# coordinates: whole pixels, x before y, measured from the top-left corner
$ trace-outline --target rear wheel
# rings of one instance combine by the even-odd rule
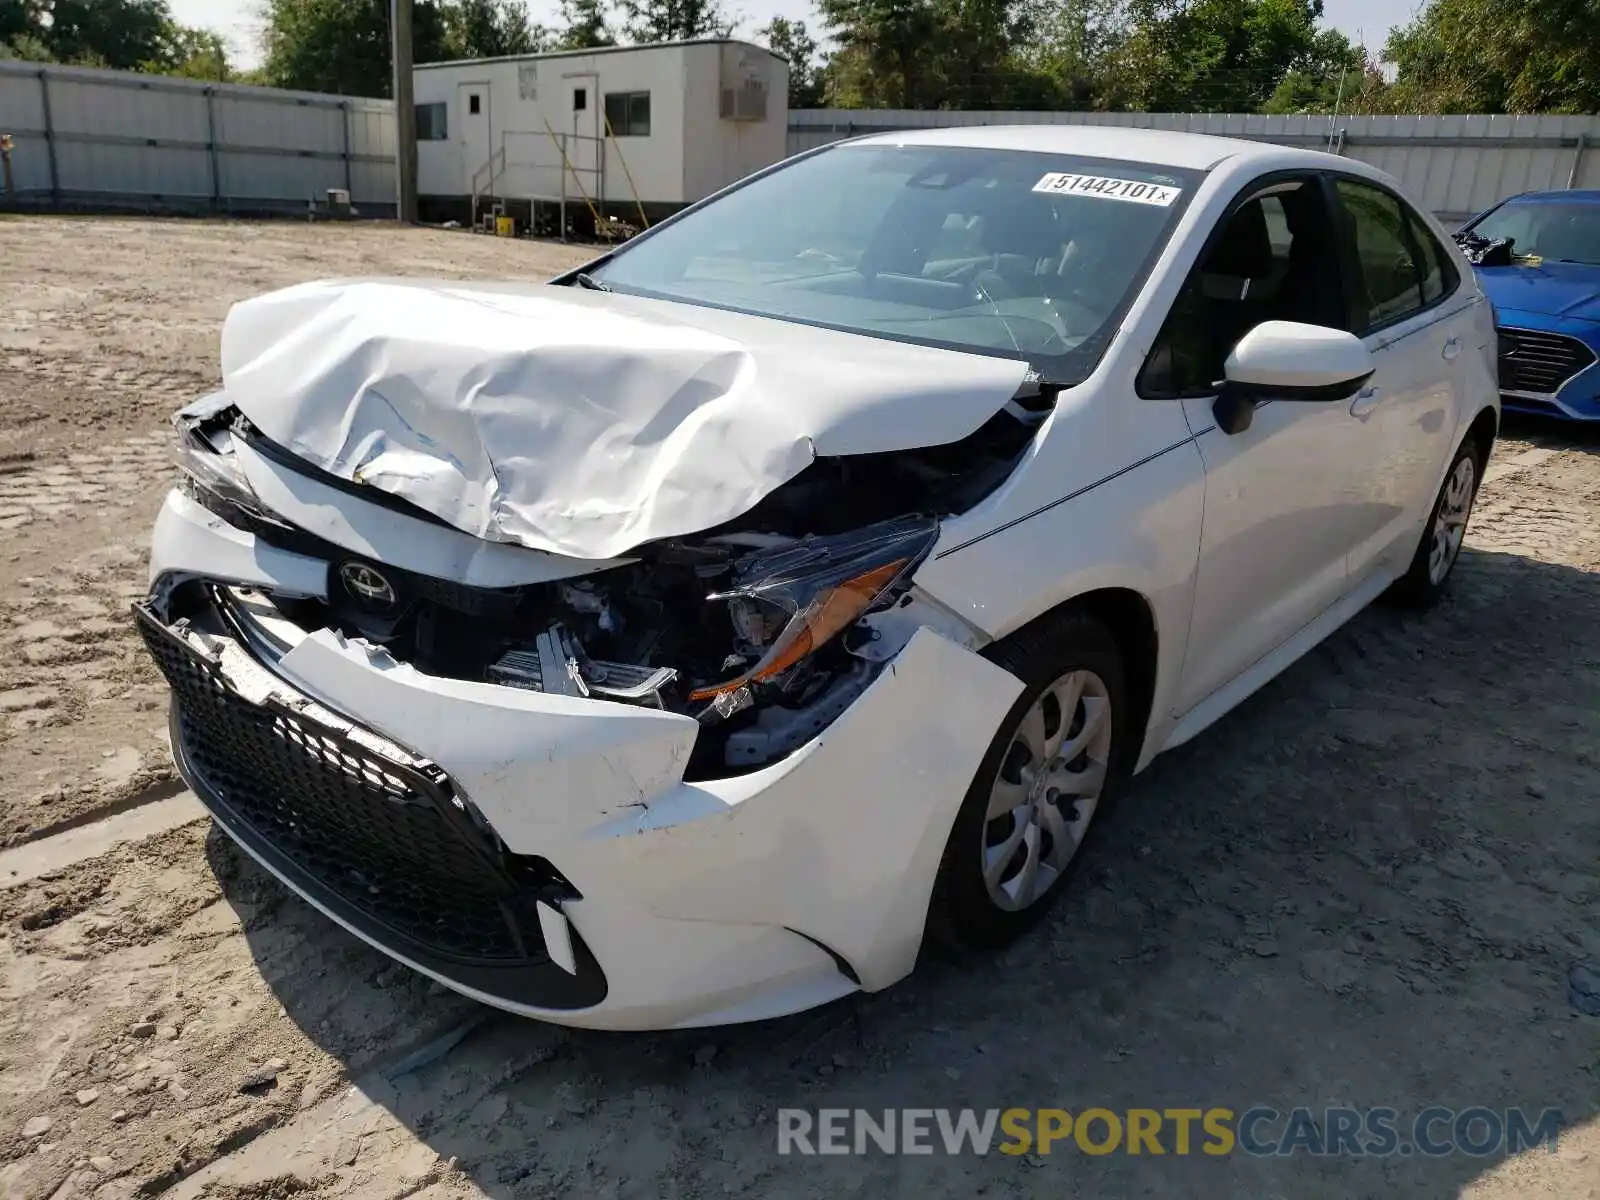
[[[1129,734],[1123,664],[1115,639],[1101,623],[1082,613],[1064,611],[990,649],[989,657],[1025,681],[1024,691],[1002,722],[958,812],[942,861],[930,921],[931,930],[945,942],[966,947],[1002,946],[1027,929],[1065,889],[1095,818],[1103,812],[1123,776],[1121,750]]]
[[[1407,571],[1394,586],[1392,594],[1396,600],[1414,607],[1426,608],[1439,599],[1459,557],[1479,485],[1482,465],[1476,445],[1470,440],[1457,451],[1433,507],[1428,524]]]

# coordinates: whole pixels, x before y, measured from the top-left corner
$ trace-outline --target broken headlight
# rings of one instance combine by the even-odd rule
[[[282,523],[267,513],[253,489],[234,450],[233,434],[227,426],[209,426],[207,422],[186,420],[181,417],[175,422],[175,435],[172,450],[179,473],[177,487],[189,498],[226,519],[243,516],[277,525]]]
[[[710,701],[723,716],[749,704],[749,685],[776,681],[895,592],[927,555],[938,535],[937,520],[912,516],[884,522],[842,535],[807,538],[782,548],[749,556],[740,561],[732,586],[707,598],[727,602],[737,635],[760,655],[754,665],[727,680],[690,693],[691,701]]]

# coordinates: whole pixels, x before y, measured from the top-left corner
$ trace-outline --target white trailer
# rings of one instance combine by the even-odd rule
[[[652,221],[786,156],[788,63],[760,46],[732,40],[717,39],[620,47],[423,65],[415,70],[420,198],[425,218],[477,216],[494,200],[526,221],[564,209],[568,219],[585,225],[598,213],[638,222],[642,211]]]

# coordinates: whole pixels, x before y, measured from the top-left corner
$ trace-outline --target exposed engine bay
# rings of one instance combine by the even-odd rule
[[[669,710],[694,716],[702,726],[687,776],[702,778],[758,768],[799,749],[846,709],[911,633],[909,622],[883,622],[882,614],[913,603],[909,581],[936,541],[941,517],[968,509],[997,488],[1011,472],[1049,410],[1051,395],[1011,402],[973,435],[954,444],[890,453],[821,459],[726,526],[639,547],[625,565],[552,582],[505,588],[475,587],[367,560],[284,522],[258,501],[232,453],[235,440],[325,483],[329,479],[264,438],[237,410],[227,407],[178,421],[183,491],[231,524],[274,546],[328,561],[327,596],[261,595],[201,581],[232,622],[250,623],[252,607],[265,603],[307,633],[326,628],[367,641],[426,674]],[[340,488],[377,503],[373,489],[338,480]],[[400,501],[382,499],[422,520],[431,516]]]

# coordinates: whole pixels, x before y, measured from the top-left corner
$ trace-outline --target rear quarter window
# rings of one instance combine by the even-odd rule
[[[1454,264],[1451,252],[1443,245],[1423,219],[1408,210],[1409,225],[1414,238],[1422,252],[1421,258],[1423,271],[1422,287],[1424,304],[1431,304],[1453,293],[1459,285],[1460,278]]]

